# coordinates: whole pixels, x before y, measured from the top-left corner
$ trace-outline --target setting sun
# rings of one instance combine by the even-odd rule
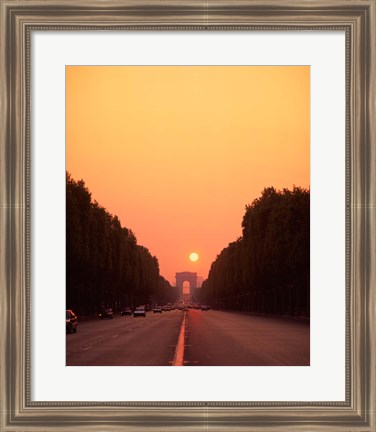
[[[199,257],[199,256],[196,252],[192,252],[189,256],[189,258],[191,262],[195,262],[198,261]]]

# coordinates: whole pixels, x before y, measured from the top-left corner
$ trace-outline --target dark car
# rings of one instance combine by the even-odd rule
[[[77,317],[72,310],[66,310],[66,333],[72,333],[72,332],[76,333],[77,331],[78,320]]]
[[[113,319],[113,310],[111,308],[107,308],[103,310],[99,313],[99,318],[101,319],[110,318],[108,319]]]
[[[121,311],[121,316],[132,315],[132,311],[131,308],[127,307],[125,309]]]
[[[201,310],[203,311],[207,311],[211,308],[209,306],[205,305],[201,305]]]

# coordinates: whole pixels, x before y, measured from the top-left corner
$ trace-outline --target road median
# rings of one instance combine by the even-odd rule
[[[185,335],[186,319],[187,313],[185,310],[182,324],[180,330],[178,340],[178,344],[177,342],[174,358],[172,364],[172,366],[183,366],[184,364],[184,353]]]

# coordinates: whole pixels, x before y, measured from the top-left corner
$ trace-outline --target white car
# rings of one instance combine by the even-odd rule
[[[140,316],[146,317],[146,312],[145,307],[139,306],[140,307],[136,307],[133,313],[134,318],[135,317]]]

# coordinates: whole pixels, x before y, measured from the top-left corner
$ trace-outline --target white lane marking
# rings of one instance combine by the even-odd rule
[[[85,351],[88,350],[89,350],[93,348],[93,346],[88,346],[81,349]]]
[[[113,339],[118,337],[120,335],[113,335],[112,338]]]
[[[185,334],[186,316],[187,312],[185,311],[180,331],[173,361],[172,366],[183,366],[184,364],[184,344]]]

